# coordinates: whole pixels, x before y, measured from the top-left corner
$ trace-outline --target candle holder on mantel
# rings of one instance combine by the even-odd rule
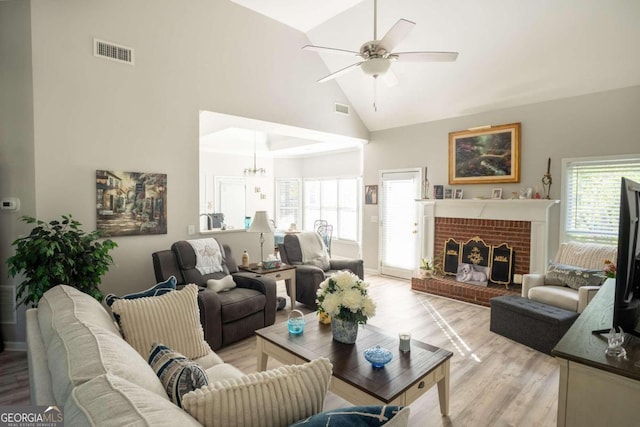
[[[550,173],[547,173],[543,175],[542,182],[544,195],[544,199],[550,199],[550,188],[552,184],[552,177]]]

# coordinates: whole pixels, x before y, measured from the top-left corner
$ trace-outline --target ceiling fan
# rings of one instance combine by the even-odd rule
[[[377,0],[374,0],[374,11],[373,40],[365,42],[360,48],[359,52],[343,49],[311,45],[305,45],[302,49],[311,51],[333,53],[359,57],[360,61],[332,73],[318,80],[318,82],[325,82],[333,79],[351,70],[360,67],[365,74],[375,77],[383,76],[387,84],[392,85],[397,84],[397,79],[390,69],[391,63],[395,61],[408,62],[449,62],[457,60],[458,52],[439,52],[429,51],[407,52],[393,52],[394,48],[407,36],[416,24],[406,19],[399,19],[380,41],[377,36]]]

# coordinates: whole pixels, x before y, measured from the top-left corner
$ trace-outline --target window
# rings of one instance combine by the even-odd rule
[[[565,188],[563,195],[565,238],[567,240],[613,244],[617,244],[619,213],[619,204],[621,177],[626,177],[636,181],[640,181],[640,157],[624,158],[568,159],[563,161],[563,165]]]
[[[282,178],[276,180],[276,204],[275,221],[279,229],[288,229],[293,223],[301,227],[301,183],[300,179]]]
[[[356,178],[328,178],[324,179],[305,179],[303,186],[303,198],[304,220],[303,229],[308,230],[313,230],[314,222],[320,219],[325,220],[333,226],[333,234],[334,238],[357,241],[358,237],[359,223],[359,208],[360,180]]]

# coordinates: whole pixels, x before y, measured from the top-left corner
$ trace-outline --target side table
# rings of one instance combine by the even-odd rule
[[[239,270],[246,272],[255,273],[256,275],[260,275],[270,277],[277,281],[284,280],[289,289],[291,301],[291,309],[295,309],[296,293],[296,280],[295,267],[293,266],[284,264],[279,267],[271,269],[264,269],[257,264],[251,264],[247,267],[238,265]]]

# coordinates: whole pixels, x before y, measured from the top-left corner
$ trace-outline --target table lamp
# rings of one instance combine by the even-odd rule
[[[260,256],[260,265],[264,261],[263,248],[265,240],[263,234],[266,233],[270,233],[274,231],[266,211],[256,211],[252,222],[248,232],[260,232],[260,247],[261,251]]]

